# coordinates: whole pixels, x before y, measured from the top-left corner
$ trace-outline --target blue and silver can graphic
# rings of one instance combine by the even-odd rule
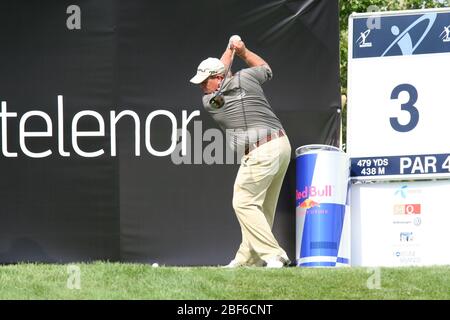
[[[346,154],[336,147],[324,145],[307,145],[296,149],[296,258],[297,266],[306,267],[333,267],[350,265],[350,221],[348,201],[348,194],[350,161]]]

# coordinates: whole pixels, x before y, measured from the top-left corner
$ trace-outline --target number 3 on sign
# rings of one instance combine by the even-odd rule
[[[398,99],[401,92],[407,92],[409,96],[409,100],[405,103],[401,105],[401,110],[409,112],[410,118],[408,123],[403,125],[399,123],[398,118],[394,117],[390,117],[390,123],[393,129],[399,132],[408,132],[412,130],[417,126],[419,119],[419,110],[413,105],[417,102],[418,94],[416,89],[413,85],[404,83],[406,84],[401,84],[394,88],[391,94],[391,100]]]

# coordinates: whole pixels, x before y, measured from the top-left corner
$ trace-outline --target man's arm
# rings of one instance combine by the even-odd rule
[[[221,60],[224,65],[225,65],[225,69],[227,69],[231,62],[232,50],[228,47],[223,54],[220,60]]]
[[[250,67],[260,66],[265,65],[269,66],[269,65],[265,60],[255,53],[245,47],[245,44],[241,41],[234,46],[234,47],[238,56]]]
[[[220,59],[224,64],[226,68],[229,65],[231,61],[232,49],[234,49],[236,53],[249,67],[253,67],[257,66],[266,65],[270,68],[269,64],[262,58],[255,53],[247,49],[243,41],[239,40],[240,41],[233,41],[230,45],[225,51]]]

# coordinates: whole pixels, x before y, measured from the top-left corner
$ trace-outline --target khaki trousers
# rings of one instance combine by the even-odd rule
[[[279,245],[272,232],[272,228],[279,195],[284,177],[290,161],[291,147],[287,135],[272,140],[261,145],[242,157],[241,163],[234,186],[233,206],[242,231],[242,242],[235,257],[236,262],[246,265],[261,265],[265,261],[275,258],[288,260],[287,254]]]

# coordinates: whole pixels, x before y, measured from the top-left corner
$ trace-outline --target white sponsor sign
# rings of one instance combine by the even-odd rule
[[[352,266],[413,266],[446,265],[450,264],[450,254],[447,249],[450,245],[450,237],[448,231],[450,224],[450,206],[447,200],[450,190],[450,181],[423,181],[425,182],[391,183],[360,183],[352,185],[351,196],[351,205],[352,219],[351,228]]]

